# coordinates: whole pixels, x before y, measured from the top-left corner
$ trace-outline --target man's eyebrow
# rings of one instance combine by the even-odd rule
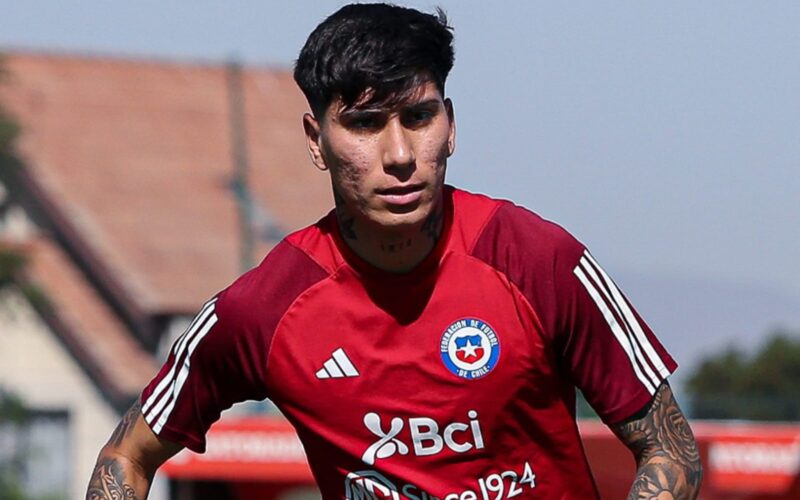
[[[346,118],[361,117],[371,116],[386,113],[389,111],[383,108],[377,107],[371,108],[349,108],[340,112],[340,117]]]
[[[340,116],[345,118],[358,117],[373,115],[377,115],[405,109],[412,109],[438,107],[440,100],[435,97],[420,101],[409,103],[404,103],[398,106],[388,107],[380,106],[380,105],[372,107],[350,107],[340,112]]]
[[[402,107],[408,109],[423,108],[434,107],[438,107],[440,100],[434,97],[425,100],[413,103],[404,106]]]

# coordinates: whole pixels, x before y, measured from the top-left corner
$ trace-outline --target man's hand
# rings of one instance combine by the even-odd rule
[[[143,500],[147,496],[153,476],[157,468],[165,461],[180,450],[180,446],[158,438],[144,421],[139,402],[136,402],[124,416],[101,451],[89,484],[86,496],[86,500]]]
[[[696,499],[702,479],[702,468],[696,442],[687,421],[674,398],[669,386],[665,381],[657,391],[651,405],[644,415],[612,427],[613,432],[632,450],[637,462],[637,475],[627,500],[642,500],[646,499],[669,500]]]

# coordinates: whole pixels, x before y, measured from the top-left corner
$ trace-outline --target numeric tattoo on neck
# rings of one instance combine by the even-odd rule
[[[355,219],[347,210],[344,199],[334,188],[333,192],[335,204],[335,209],[337,221],[342,235],[347,239],[356,240],[357,238],[354,228]]]
[[[637,476],[628,499],[647,499],[696,498],[702,478],[702,468],[699,454],[693,434],[671,391],[669,384],[664,383],[659,387],[647,412],[643,417],[619,425],[613,428],[618,437],[630,448],[636,457],[638,466]]]
[[[86,495],[86,500],[138,500],[139,497],[132,486],[125,481],[125,474],[122,466],[115,458],[106,458],[100,460],[96,466],[93,476]]]
[[[381,242],[380,247],[383,252],[390,253],[396,253],[405,248],[412,247],[412,241],[410,238],[403,241],[391,243],[385,243]]]

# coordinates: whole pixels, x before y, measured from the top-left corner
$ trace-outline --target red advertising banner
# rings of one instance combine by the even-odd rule
[[[772,498],[777,499],[800,498],[800,424],[715,423],[693,422],[692,427],[697,438],[704,463],[704,481],[702,497],[708,499],[738,498]],[[313,484],[313,478],[307,465],[304,450],[292,426],[280,416],[265,415],[256,417],[224,419],[213,426],[207,437],[207,452],[201,455],[184,450],[163,466],[162,471],[170,478],[184,480],[209,480],[259,483],[265,486],[277,483]],[[631,454],[600,421],[582,421],[579,426],[590,463],[604,498],[624,497],[636,472]]]
[[[738,492],[783,493],[788,491],[795,482],[800,470],[800,425],[719,424],[699,424],[694,426],[698,440],[704,443],[707,449],[706,472],[706,484],[721,492]]]
[[[699,446],[704,468],[704,479],[700,497],[711,500],[735,498],[741,500],[752,498],[789,499],[800,498],[800,424],[771,424],[744,422],[712,422],[692,421],[691,425]],[[630,452],[622,446],[607,427],[598,421],[580,421],[579,427],[593,472],[604,498],[623,498],[630,486],[635,469]]]
[[[307,464],[303,448],[294,430],[286,420],[279,416],[261,416],[245,418],[224,419],[213,426],[207,436],[207,448],[205,454],[197,454],[185,449],[170,460],[160,470],[170,478],[215,480],[312,482],[313,478]]]

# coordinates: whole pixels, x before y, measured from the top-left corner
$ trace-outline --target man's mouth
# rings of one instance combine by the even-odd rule
[[[417,202],[420,198],[424,187],[422,184],[409,184],[411,185],[397,186],[376,190],[379,197],[389,204],[396,205],[406,205]]]

